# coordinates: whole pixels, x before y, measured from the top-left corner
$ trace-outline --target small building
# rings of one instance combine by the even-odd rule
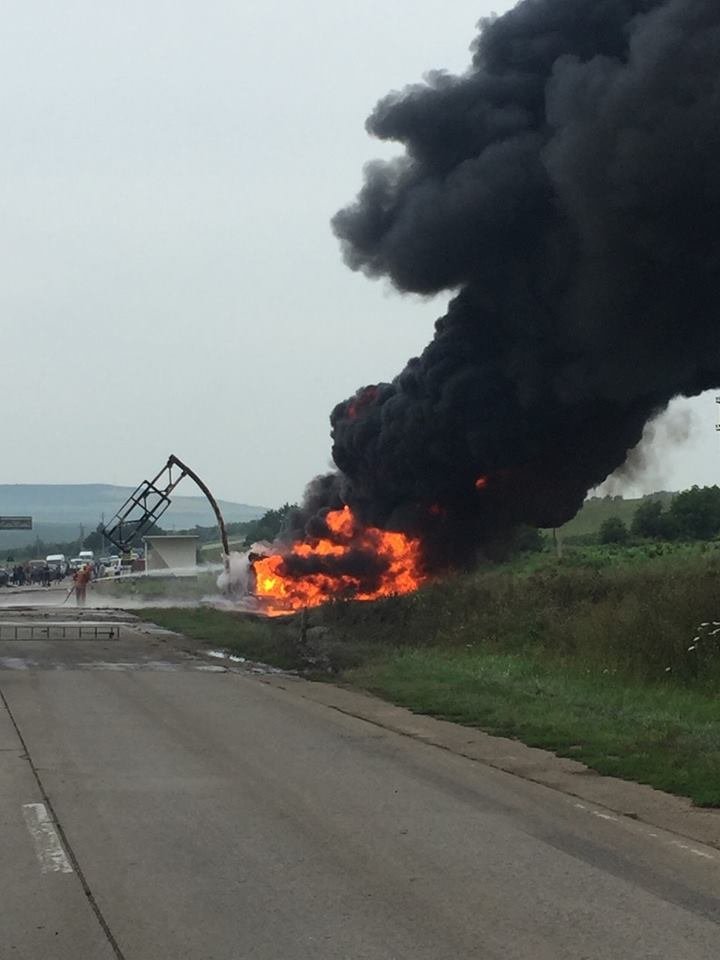
[[[160,535],[143,537],[145,548],[145,569],[147,573],[164,571],[172,574],[194,573],[197,565],[198,537],[190,535]]]

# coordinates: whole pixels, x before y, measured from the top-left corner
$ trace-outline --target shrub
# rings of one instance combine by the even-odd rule
[[[626,526],[622,519],[617,516],[611,516],[604,521],[600,528],[599,535],[600,543],[605,544],[617,544],[626,542],[628,538],[628,531]]]
[[[690,650],[701,623],[720,619],[720,551],[701,552],[683,545],[662,547],[649,545],[625,549],[603,548],[609,557],[569,556],[560,561],[548,559],[544,566],[526,574],[502,569],[449,577],[411,595],[370,603],[337,603],[311,612],[311,622],[325,625],[340,643],[362,643],[396,647],[480,647],[500,654],[531,653],[546,658],[583,664],[593,672],[617,672],[642,679],[720,679],[720,632],[702,644],[701,650]]]

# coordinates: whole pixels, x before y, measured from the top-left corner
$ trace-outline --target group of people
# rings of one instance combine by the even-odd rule
[[[46,563],[42,564],[27,564],[17,564],[12,569],[9,584],[21,587],[28,585],[39,585],[49,587],[53,581],[60,580],[63,578],[60,570]]]
[[[52,564],[44,563],[29,563],[17,564],[2,570],[4,578],[3,585],[20,587],[29,586],[41,586],[50,587],[54,581],[62,581],[65,576],[64,571]],[[97,573],[94,563],[88,562],[72,572],[72,584],[66,599],[74,594],[78,606],[85,606],[88,586]]]

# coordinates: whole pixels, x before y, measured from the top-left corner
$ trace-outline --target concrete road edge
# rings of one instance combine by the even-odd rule
[[[357,690],[283,674],[258,678],[263,683],[286,690],[309,700],[392,731],[553,789],[604,808],[614,813],[710,846],[720,849],[720,810],[697,808],[688,799],[668,794],[645,785],[601,775],[575,760],[559,757],[547,751],[527,746],[519,741],[493,736],[476,729],[418,714]]]

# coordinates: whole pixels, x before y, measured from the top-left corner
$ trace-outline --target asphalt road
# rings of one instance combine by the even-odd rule
[[[674,840],[639,823],[608,817],[560,793],[394,733],[305,699],[292,682],[284,690],[258,674],[230,672],[169,642],[124,630],[119,640],[0,640],[0,957],[4,960],[114,960],[433,960],[717,960],[720,948],[720,851]]]

